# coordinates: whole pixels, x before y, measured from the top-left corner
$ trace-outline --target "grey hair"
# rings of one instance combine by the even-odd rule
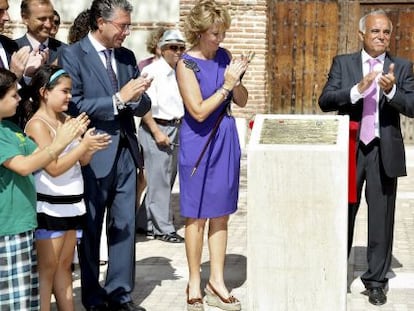
[[[131,13],[133,9],[133,7],[128,0],[94,0],[91,5],[90,12],[90,27],[92,31],[98,30],[97,19],[102,18],[106,20],[111,20],[114,14],[115,9],[120,9],[126,12]]]
[[[393,27],[391,20],[388,17],[385,11],[381,9],[378,10],[372,11],[360,18],[359,23],[359,31],[364,34],[365,34],[366,28],[366,20],[368,16],[377,15],[387,16],[390,26],[391,30],[392,33]]]

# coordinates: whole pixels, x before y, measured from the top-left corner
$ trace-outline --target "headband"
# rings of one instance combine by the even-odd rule
[[[64,74],[67,74],[65,70],[61,69],[58,70],[50,76],[49,80],[47,84],[49,85],[55,80],[59,77]]]

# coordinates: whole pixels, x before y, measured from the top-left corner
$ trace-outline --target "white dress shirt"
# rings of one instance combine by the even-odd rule
[[[151,107],[152,117],[165,120],[179,119],[183,117],[184,113],[184,108],[182,98],[179,91],[176,79],[175,71],[166,61],[162,56],[159,59],[144,67],[142,73],[147,73],[149,77],[153,77],[154,79],[151,85],[146,92],[151,99],[152,106]]]
[[[0,42],[0,56],[2,61],[4,65],[4,67],[5,69],[9,69],[9,65],[7,57],[6,52],[2,44]]]

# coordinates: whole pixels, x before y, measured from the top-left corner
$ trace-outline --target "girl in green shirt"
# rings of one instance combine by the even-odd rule
[[[17,77],[10,71],[0,68],[0,276],[0,310],[39,310],[38,285],[35,250],[33,244],[33,231],[36,227],[36,193],[32,173],[42,168],[57,158],[70,142],[84,133],[89,123],[88,117],[84,115],[69,120],[57,129],[55,138],[51,144],[39,150],[35,143],[24,134],[22,130],[13,123],[3,119],[14,115],[20,99],[17,90]]]

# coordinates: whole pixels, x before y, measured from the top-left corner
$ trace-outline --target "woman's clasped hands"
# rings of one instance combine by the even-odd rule
[[[241,56],[232,58],[231,62],[230,63],[227,67],[225,73],[225,81],[224,85],[230,90],[231,90],[236,86],[237,86],[241,83],[241,79],[246,71],[254,55],[254,52],[249,52],[247,55],[241,54]]]

